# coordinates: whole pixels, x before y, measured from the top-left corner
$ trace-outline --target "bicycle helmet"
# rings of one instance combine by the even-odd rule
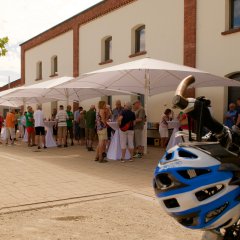
[[[160,203],[168,214],[176,219],[182,226],[192,229],[197,229],[208,230],[230,226],[238,220],[240,215],[240,182],[239,177],[240,163],[240,159],[216,143],[212,144],[201,144],[197,145],[191,145],[183,144],[172,148],[164,154],[155,171],[153,182],[155,193]]]

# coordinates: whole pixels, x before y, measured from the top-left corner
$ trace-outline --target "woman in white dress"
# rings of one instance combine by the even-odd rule
[[[170,115],[172,114],[172,110],[170,109],[166,109],[164,112],[164,113],[161,117],[159,125],[159,130],[161,141],[161,147],[164,148],[166,147],[169,137],[168,128],[168,123],[166,122],[170,121]]]

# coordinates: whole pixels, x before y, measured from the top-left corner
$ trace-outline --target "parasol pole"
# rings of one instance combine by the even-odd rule
[[[146,69],[145,72],[145,87],[144,102],[144,106],[145,112],[148,118],[148,102],[150,87],[150,78],[149,69]],[[144,144],[143,142],[144,148],[144,154],[148,153],[147,152],[147,121],[144,126]]]

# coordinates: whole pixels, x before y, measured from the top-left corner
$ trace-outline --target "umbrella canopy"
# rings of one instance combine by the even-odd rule
[[[195,87],[227,86],[240,86],[240,83],[234,80],[213,75],[209,73],[193,68],[149,58],[144,58],[142,59],[106,68],[85,74],[76,79],[70,81],[63,85],[67,88],[87,86],[89,87],[122,90],[138,93],[145,94],[147,90],[149,96],[169,91],[174,91],[182,79],[190,75],[194,76],[196,80],[192,86]]]
[[[26,88],[24,87],[17,87],[19,88],[14,88],[10,89],[0,92],[0,105],[3,106],[13,107],[17,107],[21,106],[25,104],[34,104],[32,103],[40,104],[56,100],[57,99],[50,98],[46,98],[39,96],[29,96],[21,94],[19,97],[13,96],[18,94]]]
[[[193,74],[196,80],[193,86],[198,87],[225,86],[240,86],[239,82],[229,79],[213,75],[209,73],[193,68],[149,58],[144,58],[142,59],[106,68],[85,74],[74,80],[70,81],[64,85],[65,88],[69,88],[86,86],[90,87],[107,89],[126,90],[131,92],[140,93],[145,95],[145,110],[148,116],[148,97],[154,95],[161,93],[175,90],[183,78]],[[145,123],[145,146],[144,151],[147,151],[147,128]]]
[[[50,80],[27,86],[20,90],[6,95],[9,97],[17,97],[15,98],[26,96],[31,97],[36,96],[34,97],[47,98],[51,98],[59,100],[72,101],[80,101],[97,97],[114,95],[131,94],[130,92],[124,91],[120,91],[108,89],[95,88],[91,88],[84,86],[80,88],[75,87],[73,88],[65,88],[65,84],[72,80],[72,77],[61,77]]]

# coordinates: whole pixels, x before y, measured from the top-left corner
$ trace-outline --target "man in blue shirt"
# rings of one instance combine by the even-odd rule
[[[74,132],[75,140],[79,141],[80,139],[80,134],[79,119],[80,113],[83,109],[84,108],[80,107],[74,112]]]
[[[224,116],[224,125],[225,125],[231,129],[233,125],[234,125],[236,120],[237,110],[235,110],[236,105],[234,103],[230,103],[229,106],[229,111],[226,112]]]
[[[121,106],[121,102],[122,101],[118,100],[116,102],[116,108],[113,109],[112,114],[112,121],[115,122],[116,122],[119,116],[121,115],[124,108]]]

